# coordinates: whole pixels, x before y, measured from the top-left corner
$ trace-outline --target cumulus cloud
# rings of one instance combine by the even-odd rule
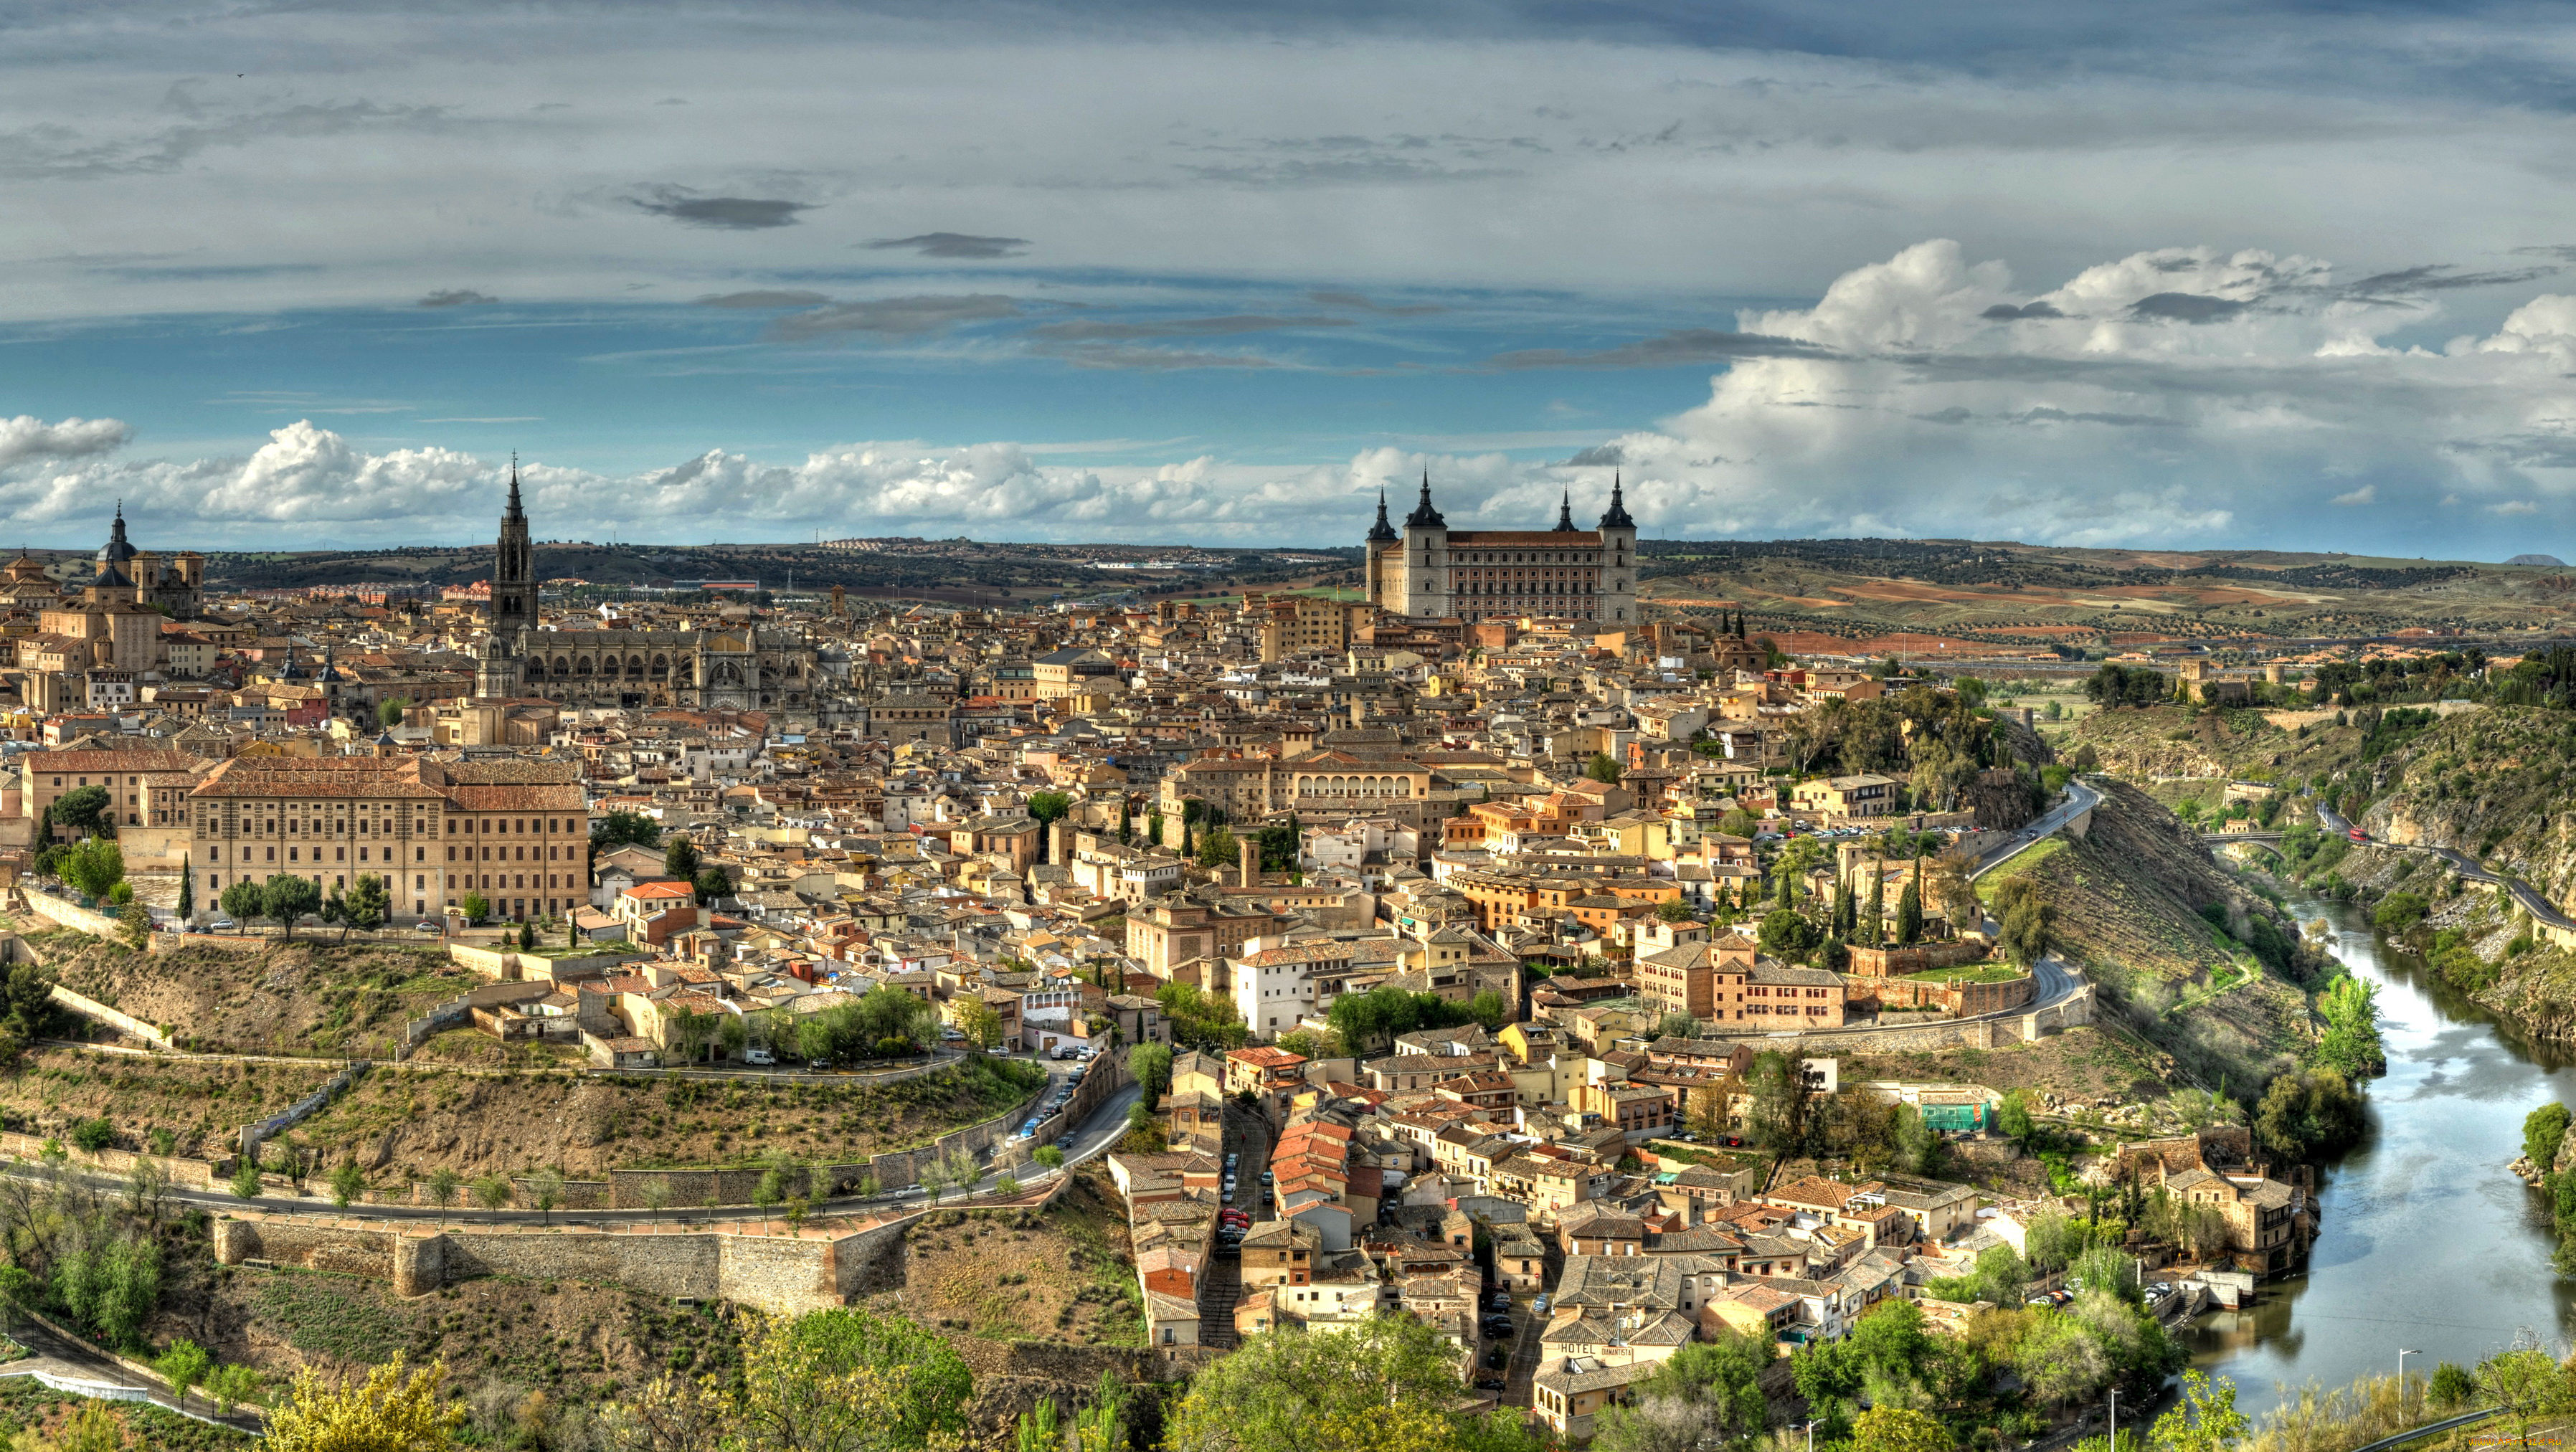
[[[69,418],[50,424],[34,416],[23,415],[0,420],[0,469],[34,461],[80,458],[104,453],[125,445],[131,435],[127,424],[114,419]]]
[[[2376,485],[2365,485],[2351,491],[2333,496],[2328,502],[2337,506],[2366,506],[2376,502],[2377,494]]]
[[[649,188],[629,201],[637,209],[693,226],[729,230],[762,230],[794,226],[802,213],[813,209],[813,205],[790,200],[703,195],[687,187],[665,184]]]
[[[996,236],[982,236],[949,232],[934,232],[902,238],[875,239],[860,245],[870,250],[910,250],[930,259],[988,260],[1021,256],[1030,244],[1027,239]]]

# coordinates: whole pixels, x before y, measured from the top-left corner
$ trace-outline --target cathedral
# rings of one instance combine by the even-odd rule
[[[1369,602],[1387,612],[1417,620],[1466,620],[1541,616],[1590,621],[1605,627],[1633,627],[1637,622],[1635,523],[1624,507],[1621,485],[1615,480],[1609,504],[1594,530],[1577,529],[1567,494],[1554,528],[1543,531],[1451,531],[1433,504],[1426,471],[1419,501],[1399,532],[1390,522],[1382,491],[1375,523],[1366,537],[1366,583]]]
[[[807,712],[818,709],[818,693],[830,687],[817,665],[816,645],[795,632],[763,629],[748,621],[716,630],[641,631],[540,629],[540,589],[515,466],[498,540],[488,619],[490,637],[476,664],[476,695],[486,699],[538,697],[572,707],[624,708],[669,707]]]

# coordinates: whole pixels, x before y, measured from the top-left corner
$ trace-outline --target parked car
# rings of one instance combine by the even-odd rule
[[[808,1061],[805,1067],[808,1073],[825,1073],[832,1072],[833,1066],[831,1061],[826,1058],[816,1058]]]
[[[776,1065],[776,1057],[769,1048],[757,1046],[751,1046],[744,1049],[743,1060],[747,1066],[766,1067]]]
[[[1500,1369],[1508,1363],[1508,1351],[1504,1347],[1496,1346],[1488,1349],[1483,1358],[1483,1363],[1487,1368]]]
[[[1551,1301],[1551,1296],[1547,1294],[1540,1294],[1533,1303],[1533,1309],[1536,1313],[1543,1314],[1548,1311]]]
[[[1472,1384],[1476,1389],[1488,1391],[1501,1391],[1508,1385],[1503,1377],[1488,1374],[1475,1377]]]
[[[1053,1142],[1058,1149],[1071,1149],[1075,1143],[1075,1136],[1069,1133],[1060,1136]]]

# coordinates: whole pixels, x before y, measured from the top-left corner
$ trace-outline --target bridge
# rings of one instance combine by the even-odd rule
[[[2200,832],[2202,840],[2209,843],[2235,843],[2239,842],[2276,843],[2282,840],[2284,834],[2278,831],[2257,830],[2236,832]]]

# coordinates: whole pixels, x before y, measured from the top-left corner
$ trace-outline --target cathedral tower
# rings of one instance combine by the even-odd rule
[[[528,521],[522,506],[517,465],[514,457],[506,511],[501,521],[491,592],[490,628],[493,634],[514,641],[522,633],[537,627],[539,591],[534,569]]]

